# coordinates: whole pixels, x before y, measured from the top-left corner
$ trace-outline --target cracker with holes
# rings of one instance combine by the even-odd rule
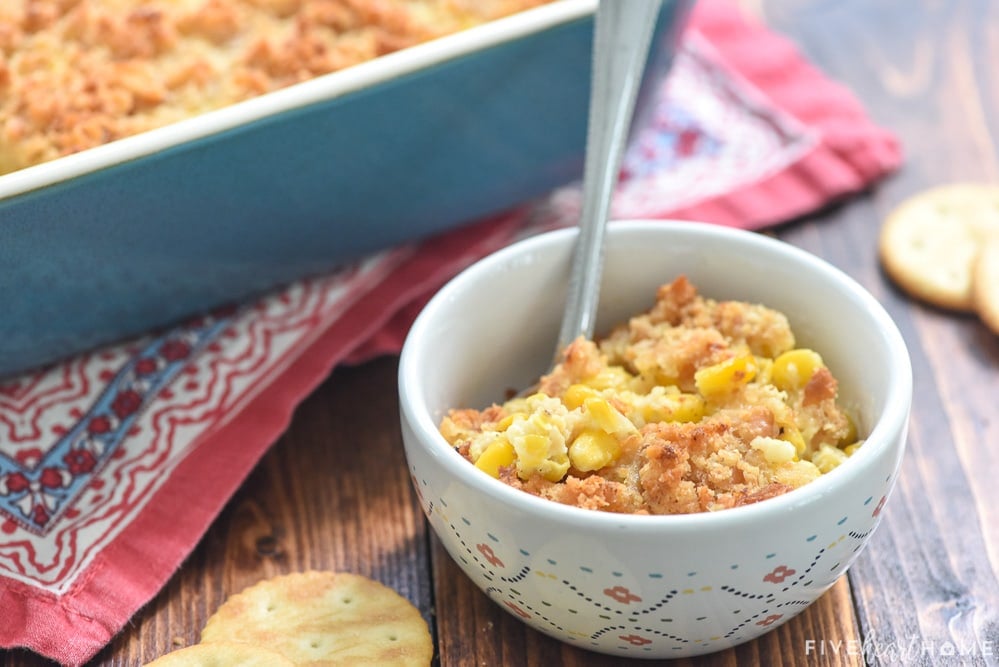
[[[295,663],[276,652],[261,646],[229,642],[221,642],[210,644],[197,644],[169,652],[149,663],[144,667],[294,667]]]
[[[999,233],[999,186],[979,184],[954,184],[927,190],[906,200],[889,214],[880,232],[879,253],[886,272],[904,291],[915,297],[942,308],[965,312],[974,312],[972,277],[977,258],[986,238]]]
[[[366,577],[357,574],[313,571],[286,575],[262,581],[229,598],[207,621],[200,638],[203,644],[225,641],[248,643],[276,650],[297,665],[314,665],[327,664],[425,666],[431,663],[433,647],[427,624],[414,606],[392,589]]]
[[[995,333],[999,335],[999,234],[993,234],[985,243],[980,253],[975,266],[973,277],[973,292],[975,308],[982,321]]]

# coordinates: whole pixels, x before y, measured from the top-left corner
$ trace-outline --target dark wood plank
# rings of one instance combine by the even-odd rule
[[[960,316],[925,307],[902,294],[879,272],[875,247],[878,229],[886,213],[906,196],[937,184],[966,181],[999,183],[999,82],[988,64],[997,61],[999,5],[987,0],[964,0],[944,3],[885,0],[874,3],[858,0],[766,0],[751,4],[764,21],[795,39],[802,50],[862,99],[877,121],[897,132],[908,157],[903,170],[870,196],[818,218],[818,223],[790,227],[782,237],[815,251],[854,275],[883,302],[902,330],[912,357],[916,387],[908,450],[897,489],[878,534],[850,572],[869,658],[873,664],[937,664],[942,661],[995,662],[999,656],[999,489],[993,481],[999,460],[999,340],[972,316]],[[947,653],[965,651],[965,656],[948,657]]]

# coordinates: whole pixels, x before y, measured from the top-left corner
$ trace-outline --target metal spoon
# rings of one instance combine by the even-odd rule
[[[566,346],[580,336],[593,338],[604,254],[604,240],[612,193],[618,178],[621,160],[656,21],[663,0],[601,0],[596,9],[593,43],[593,63],[583,184],[583,204],[568,286],[568,297],[555,352],[555,363],[559,362]]]

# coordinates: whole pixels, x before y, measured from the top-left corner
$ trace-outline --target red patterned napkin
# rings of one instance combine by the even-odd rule
[[[84,663],[110,640],[136,610],[159,591],[260,457],[286,426],[296,404],[327,376],[334,365],[398,351],[409,325],[424,302],[447,279],[478,258],[525,235],[574,223],[579,206],[579,186],[572,184],[522,209],[420,243],[378,254],[329,276],[303,281],[243,307],[218,311],[158,334],[74,358],[45,371],[24,375],[0,384],[0,647],[24,646],[67,665]],[[891,135],[871,123],[853,96],[809,66],[788,42],[748,20],[722,0],[700,0],[669,80],[660,92],[653,123],[625,155],[623,177],[614,200],[614,217],[677,217],[753,229],[793,218],[860,190],[900,165],[900,150]]]

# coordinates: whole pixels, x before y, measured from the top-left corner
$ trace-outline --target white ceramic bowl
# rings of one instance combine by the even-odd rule
[[[399,374],[403,438],[412,479],[431,526],[456,562],[490,598],[537,630],[585,649],[632,657],[683,657],[716,651],[753,639],[800,613],[836,581],[859,554],[877,525],[901,463],[911,401],[911,368],[904,342],[889,316],[869,293],[840,271],[804,251],[761,235],[699,223],[638,221],[610,224],[597,331],[649,307],[657,286],[685,273],[706,297],[757,301],[787,314],[799,343],[818,350],[840,383],[840,398],[857,420],[867,442],[844,464],[801,489],[756,504],[712,513],[675,516],[618,515],[560,505],[511,488],[477,470],[450,447],[436,429],[450,407],[483,407],[503,400],[505,389],[527,387],[549,364],[561,314],[575,229],[528,238],[475,264],[441,289],[415,322],[402,351]]]

